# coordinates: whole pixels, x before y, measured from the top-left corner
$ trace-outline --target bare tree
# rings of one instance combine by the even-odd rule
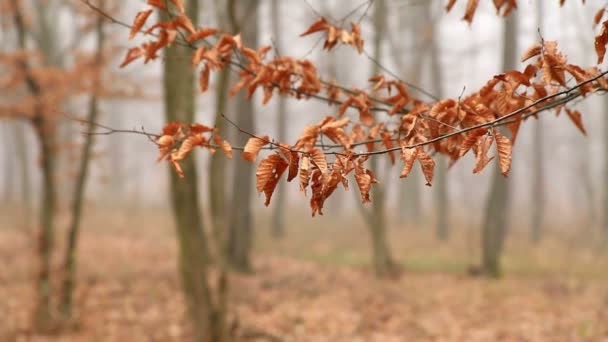
[[[543,223],[545,199],[544,170],[544,137],[543,126],[539,118],[535,123],[533,137],[532,154],[533,152],[533,160],[532,195],[532,206],[531,210],[532,216],[530,238],[532,242],[537,243],[541,241],[543,229],[542,228]],[[542,2],[537,2],[536,19],[538,28],[542,31],[543,23],[543,7]]]
[[[285,208],[287,204],[286,187],[282,181],[278,186],[275,196],[276,196],[272,222],[272,237],[279,238],[285,235]],[[283,50],[282,38],[281,31],[281,8],[279,0],[272,0],[271,5],[271,9],[272,31],[274,35],[274,44],[276,49],[280,54]],[[285,97],[279,97],[277,101],[276,115],[277,129],[277,138],[281,141],[286,141],[287,137],[287,124],[286,120],[287,116],[287,103]]]
[[[394,275],[397,271],[397,267],[391,254],[386,234],[387,234],[386,204],[387,198],[386,189],[382,184],[378,184],[372,191],[373,200],[370,209],[361,206],[361,211],[370,232],[372,245],[372,254],[373,266],[375,274],[380,277]],[[380,62],[382,58],[382,44],[386,28],[386,4],[384,0],[376,0],[373,18],[375,29],[373,45],[374,50],[373,55],[375,61]],[[378,171],[378,160],[374,158],[371,162],[371,168]],[[374,67],[373,75],[379,72],[377,63]]]
[[[182,163],[182,170],[189,176],[181,180],[174,172],[170,173],[171,180],[170,195],[177,233],[179,252],[179,270],[189,319],[195,341],[224,341],[226,337],[223,292],[226,291],[227,283],[226,278],[218,288],[219,294],[214,301],[209,270],[210,264],[208,242],[205,234],[198,195],[198,184],[195,158],[189,158]],[[174,45],[166,49],[166,60],[163,66],[165,114],[166,121],[193,122],[195,111],[195,91],[193,70],[189,60],[179,57],[188,53],[187,47]],[[188,17],[196,24],[199,11],[198,0],[187,0],[186,4]],[[167,12],[161,12],[165,20],[169,19]]]
[[[508,222],[509,203],[510,193],[509,179],[501,175],[498,166],[497,162],[495,167],[492,171],[492,180],[482,228],[482,272],[492,277],[500,277],[502,272],[501,258]],[[503,63],[502,70],[510,70],[514,68],[517,61],[517,36],[518,22],[516,13],[513,13],[506,18],[504,26],[503,45]]]
[[[94,134],[86,135],[80,158],[77,178],[71,205],[71,213],[70,221],[67,233],[67,243],[64,256],[63,265],[63,275],[60,307],[60,311],[64,318],[68,319],[72,317],[73,307],[73,292],[75,284],[76,268],[76,259],[77,246],[80,229],[83,204],[92,150],[94,142]],[[97,68],[93,82],[93,92],[90,98],[87,119],[87,131],[92,132],[99,113],[99,95],[101,83],[101,69],[104,63],[103,59],[105,38],[104,29],[104,17],[98,17],[96,25],[97,45],[94,63]],[[104,5],[100,4],[102,10]]]
[[[253,165],[240,159],[235,165],[233,180],[232,205],[237,209],[232,214],[229,228],[228,247],[229,262],[234,269],[243,272],[248,272],[252,271],[250,256],[253,237],[253,217],[251,208],[253,181]],[[233,0],[228,0],[228,8],[229,20],[233,32],[241,32],[243,43],[249,46],[257,46],[258,22],[258,0],[254,0],[246,2]],[[253,103],[245,98],[245,94],[239,92],[236,96],[235,110],[237,114],[235,122],[241,129],[251,132],[255,132],[255,116]],[[244,145],[246,141],[246,136],[239,135],[237,139],[238,143]]]

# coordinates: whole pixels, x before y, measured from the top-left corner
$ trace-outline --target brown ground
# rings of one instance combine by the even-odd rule
[[[457,240],[447,247],[436,243],[429,235],[401,230],[393,232],[392,244],[400,260],[404,260],[405,270],[400,279],[376,280],[364,265],[368,254],[363,228],[351,228],[358,233],[350,233],[344,228],[327,227],[328,221],[319,220],[319,227],[292,227],[288,239],[280,243],[272,242],[261,233],[255,260],[255,276],[234,276],[232,305],[241,335],[254,331],[266,333],[289,341],[608,341],[608,263],[604,255],[597,261],[594,253],[575,253],[550,242],[543,244],[541,250],[510,245],[507,257],[507,277],[498,281],[468,277],[465,271],[467,264],[476,257],[465,240]],[[175,248],[168,216],[137,219],[100,215],[88,218],[88,228],[82,237],[77,307],[79,318],[73,329],[64,329],[56,335],[43,337],[30,334],[29,319],[33,303],[32,278],[34,272],[32,239],[24,232],[0,224],[0,341],[182,341],[187,333],[183,318],[183,307],[175,267]]]

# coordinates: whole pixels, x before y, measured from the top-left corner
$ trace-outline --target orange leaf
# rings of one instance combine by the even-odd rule
[[[430,187],[433,179],[435,163],[431,156],[427,155],[424,151],[422,147],[418,147],[417,158],[421,166],[421,169],[427,182],[426,185]]]
[[[208,89],[210,74],[210,69],[209,67],[206,63],[200,73],[199,82],[201,92],[206,92]]]
[[[266,197],[265,206],[269,206],[271,197],[277,185],[280,178],[289,164],[278,154],[272,154],[262,160],[258,166],[256,173],[256,187],[258,192],[264,192]]]
[[[327,171],[328,166],[325,154],[320,150],[315,148],[311,152],[311,161],[315,167],[316,166],[323,174]]]
[[[135,36],[141,29],[150,15],[151,15],[153,11],[151,8],[150,10],[144,11],[139,12],[136,16],[130,32],[129,39],[133,39]]]
[[[187,16],[183,15],[178,15],[175,20],[176,26],[177,26],[181,27],[187,31],[192,35],[196,33],[198,33],[197,32],[192,22]]]
[[[451,11],[452,7],[455,5],[456,1],[457,0],[449,0],[448,4],[445,7],[445,8],[447,12]]]
[[[182,0],[171,0],[172,4],[173,3],[180,13],[184,14],[185,12],[185,8],[183,3]]]
[[[597,26],[600,22],[603,17],[604,14],[606,10],[605,8],[600,8],[602,9],[598,10],[594,16],[593,25],[593,27]]]
[[[479,1],[480,0],[469,0],[467,4],[467,6],[465,14],[463,18],[463,20],[467,21],[470,25],[472,23]]]
[[[485,135],[479,138],[477,142],[476,149],[476,163],[474,168],[473,173],[478,173],[482,171],[485,167],[494,157],[488,157],[487,154],[491,146],[493,141],[493,137],[489,135]]]
[[[583,135],[587,136],[587,133],[585,129],[582,121],[582,117],[580,112],[576,110],[573,111],[568,108],[566,108],[566,112],[569,118],[582,133]]]
[[[501,134],[497,131],[495,133],[496,146],[501,173],[505,176],[507,176],[509,172],[511,166],[512,152],[512,145],[510,140],[506,137]]]
[[[598,57],[597,64],[601,64],[603,61],[606,51],[606,45],[608,42],[608,20],[602,23],[602,27],[601,31],[599,35],[595,37],[595,49]]]
[[[123,68],[135,60],[143,56],[144,52],[142,48],[138,47],[134,47],[134,48],[129,49],[125,58],[119,68]]]
[[[418,149],[416,148],[404,148],[406,147],[402,148],[401,157],[404,163],[404,166],[401,172],[400,177],[400,178],[404,178],[408,176],[412,169],[418,153]]]
[[[213,139],[214,139],[215,144],[219,146],[229,159],[233,158],[232,148],[230,144],[225,140],[221,141],[223,140],[217,135],[215,135]]]
[[[305,156],[302,157],[302,160],[300,164],[300,171],[299,175],[300,185],[300,190],[304,192],[306,195],[306,189],[309,183],[310,175],[310,161],[309,157],[305,155]]]
[[[321,18],[311,25],[304,33],[300,34],[301,37],[304,36],[317,32],[325,30],[326,30],[331,26],[326,22],[325,18],[321,17]]]
[[[242,154],[242,158],[247,161],[254,162],[259,152],[263,146],[269,143],[269,136],[264,136],[262,137],[253,137],[248,140],[244,148],[244,152]]]
[[[521,62],[525,62],[527,60],[540,54],[542,49],[542,46],[539,44],[535,44],[533,45],[525,51],[520,60]]]
[[[461,144],[459,154],[461,157],[464,156],[477,141],[479,137],[486,133],[486,129],[480,128],[468,133]]]
[[[167,8],[165,4],[164,0],[148,0],[147,4],[158,8],[162,10],[167,10]]]
[[[187,43],[192,43],[196,41],[204,39],[208,37],[217,33],[217,29],[213,28],[207,28],[205,29],[201,29],[194,33],[190,35],[187,39]]]

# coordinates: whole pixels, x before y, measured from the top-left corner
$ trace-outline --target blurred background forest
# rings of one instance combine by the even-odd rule
[[[156,163],[157,147],[144,136],[132,134],[82,135],[97,128],[73,119],[90,120],[114,128],[159,132],[180,101],[170,91],[187,93],[191,79],[175,78],[186,54],[176,48],[166,59],[145,65],[138,61],[123,69],[119,68],[130,43],[129,29],[104,19],[80,1],[58,0],[0,1],[1,69],[11,68],[7,57],[24,50],[37,51],[36,64],[57,70],[79,70],[52,100],[53,109],[43,109],[53,126],[51,182],[42,176],[49,159],[41,153],[40,132],[30,121],[0,115],[0,341],[183,341],[200,333],[186,322],[197,314],[196,294],[181,295],[185,269],[204,269],[215,261],[192,262],[192,229],[202,231],[211,254],[225,247],[209,242],[226,232],[230,290],[218,293],[218,315],[225,317],[228,334],[238,340],[281,341],[600,341],[608,339],[608,143],[608,100],[597,95],[578,102],[587,133],[586,137],[563,115],[546,112],[524,124],[514,147],[512,172],[504,179],[494,166],[479,175],[472,174],[474,157],[468,156],[448,169],[445,160],[439,162],[434,186],[428,188],[418,168],[407,179],[399,179],[400,166],[391,167],[385,156],[373,161],[381,183],[372,193],[373,204],[361,205],[358,190],[340,191],[327,201],[324,216],[311,217],[307,198],[295,184],[281,184],[268,209],[255,191],[254,168],[236,155],[230,162],[220,153],[197,152],[179,186],[167,165]],[[457,98],[502,71],[522,67],[518,57],[541,36],[546,40],[557,40],[570,62],[586,66],[595,63],[592,20],[600,4],[575,1],[520,1],[519,8],[506,19],[498,16],[490,1],[481,1],[472,25],[461,20],[466,1],[447,14],[444,1],[408,0],[343,1],[297,0],[187,0],[188,10],[198,15],[198,25],[242,33],[249,45],[271,45],[280,54],[312,59],[321,73],[347,86],[366,84],[370,75],[392,73],[438,97]],[[295,142],[305,124],[316,123],[336,109],[322,102],[274,98],[265,106],[226,95],[234,80],[227,71],[213,76],[209,92],[196,95],[193,121],[217,126],[228,140],[243,145],[246,139],[215,114],[220,112],[251,131]],[[360,22],[366,46],[363,55],[344,45],[324,52],[317,36],[297,37],[322,15],[337,23]],[[53,221],[47,273],[59,275],[48,284],[61,299],[49,296],[49,315],[67,318],[60,324],[48,324],[42,332],[35,327],[41,318],[40,258],[41,225]],[[133,0],[92,2],[118,20],[130,24],[146,2]],[[37,94],[25,86],[17,87],[1,79],[0,107]],[[54,216],[45,215],[49,182],[55,184]],[[218,281],[209,288],[223,287],[223,267],[212,268],[205,275]],[[194,203],[200,210],[200,222],[188,221],[193,215],[184,203]],[[19,3],[22,25],[15,18],[13,3]],[[195,190],[181,197],[185,187]]]

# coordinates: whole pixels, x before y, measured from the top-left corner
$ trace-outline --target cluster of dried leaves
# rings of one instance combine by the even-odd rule
[[[222,149],[228,158],[232,159],[232,149],[229,143],[216,134],[207,137],[205,134],[211,134],[217,131],[217,129],[208,127],[200,124],[185,124],[176,122],[172,122],[163,127],[163,133],[156,140],[160,153],[157,161],[165,160],[170,162],[176,172],[181,177],[185,177],[179,162],[188,156],[196,146],[207,149],[214,154],[216,146]]]
[[[146,61],[156,59],[161,48],[177,43],[178,33],[186,39],[179,44],[188,44],[193,48],[192,65],[200,68],[200,89],[205,92],[208,88],[210,73],[231,66],[239,69],[238,80],[230,94],[246,89],[249,99],[260,87],[263,92],[263,103],[267,103],[275,93],[298,99],[320,98],[337,107],[336,113],[317,124],[305,126],[294,145],[249,133],[251,137],[244,148],[243,158],[253,163],[261,149],[276,150],[260,161],[256,174],[258,192],[265,192],[267,205],[282,175],[287,171],[287,181],[297,178],[304,193],[310,188],[312,214],[322,214],[323,203],[341,185],[348,190],[348,175],[353,174],[363,202],[369,202],[371,186],[379,181],[365,165],[370,155],[388,154],[392,163],[399,157],[404,162],[401,177],[407,177],[417,159],[428,184],[431,185],[435,166],[432,155],[441,154],[448,156],[452,164],[472,150],[476,160],[473,173],[480,173],[494,157],[489,156],[494,145],[501,171],[506,176],[510,170],[512,147],[522,122],[543,110],[554,109],[558,115],[564,111],[576,126],[585,134],[580,112],[568,107],[570,100],[608,88],[608,81],[597,67],[584,68],[569,63],[554,41],[542,41],[526,51],[520,61],[528,63],[522,71],[510,70],[493,77],[479,90],[458,99],[450,98],[429,102],[411,96],[407,85],[399,80],[388,80],[381,74],[368,79],[373,85],[369,91],[341,86],[323,79],[311,61],[284,56],[267,59],[270,45],[256,49],[244,45],[239,36],[221,32],[214,28],[195,28],[185,14],[181,0],[171,0],[176,9],[166,8],[165,2],[147,1],[151,6],[171,13],[172,21],[156,23],[143,33],[155,35],[156,39],[129,50],[123,66],[142,56]],[[309,27],[302,35],[322,32],[326,34],[325,48],[330,49],[339,41],[353,46],[361,52],[363,42],[358,25],[352,24],[350,32],[333,25],[321,18]],[[175,124],[170,124],[170,132],[163,135],[169,143],[159,142],[162,158],[167,158],[181,174],[178,163],[195,146],[210,147],[209,143],[196,132],[197,144],[189,143],[192,136],[176,137]],[[606,21],[596,41],[598,56],[602,60],[608,38]],[[130,36],[140,31],[154,9],[149,9],[138,13]],[[516,0],[494,1],[497,11],[505,15],[518,6]],[[471,22],[479,1],[469,1],[464,19]],[[358,123],[344,116],[348,111],[358,113]],[[332,141],[332,145],[323,144],[322,136]],[[509,137],[497,126],[507,126]],[[377,113],[386,113],[388,118],[380,120]],[[446,7],[449,11],[456,1],[450,1]],[[220,146],[230,146],[225,141]]]

